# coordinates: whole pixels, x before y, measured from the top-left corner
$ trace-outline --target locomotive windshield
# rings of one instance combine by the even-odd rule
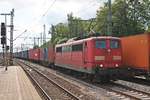
[[[98,40],[95,42],[96,48],[101,48],[102,49],[106,48],[106,40]]]
[[[115,48],[119,48],[120,46],[120,44],[118,40],[110,40],[110,48],[114,49]]]

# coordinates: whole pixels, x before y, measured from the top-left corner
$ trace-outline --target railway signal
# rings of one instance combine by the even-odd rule
[[[5,23],[1,23],[1,34],[2,38],[1,36],[1,42],[3,50],[3,59],[4,57],[4,47],[6,47],[6,27]],[[7,64],[6,59],[6,51],[5,54],[5,59],[4,59],[6,67],[5,70],[7,70],[7,66],[6,62]],[[5,20],[5,22],[6,22],[6,21]]]
[[[1,44],[4,44],[2,45],[6,44],[6,28],[5,23],[1,23],[1,37],[2,35],[1,40]]]
[[[1,36],[6,36],[6,28],[5,23],[1,23]]]
[[[7,37],[3,36],[1,38],[1,43],[2,45],[6,44],[6,38]]]
[[[8,51],[9,50],[9,46],[6,46],[6,50]]]
[[[10,27],[10,65],[13,65],[13,28],[14,28],[14,25],[13,25],[14,9],[12,9],[12,11],[10,13],[1,13],[0,15],[5,16],[5,27],[8,26],[7,24],[7,16],[10,16],[11,18],[10,18],[10,24],[9,27]],[[8,48],[6,46],[7,45],[7,40],[5,44],[6,44],[5,46],[5,48]],[[7,50],[5,49],[5,53],[7,55]],[[4,35],[4,34],[2,34],[2,32],[1,32],[1,35]],[[7,38],[7,35],[4,36]],[[5,33],[5,31],[3,31]],[[5,28],[6,29],[6,28]]]

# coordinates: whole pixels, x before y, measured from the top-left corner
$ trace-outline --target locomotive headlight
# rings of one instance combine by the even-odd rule
[[[100,64],[100,67],[103,67],[103,64]]]
[[[113,60],[121,60],[121,56],[113,56]]]
[[[116,64],[114,65],[117,67],[120,65]]]
[[[35,56],[37,56],[37,53],[35,53]]]

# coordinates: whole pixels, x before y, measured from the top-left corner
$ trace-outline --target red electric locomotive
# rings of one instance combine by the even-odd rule
[[[58,66],[69,69],[74,70],[80,72],[86,73],[87,75],[91,75],[95,77],[95,76],[99,78],[100,79],[109,79],[114,77],[112,76],[115,76],[120,75],[119,70],[121,69],[122,59],[122,54],[121,43],[120,38],[115,37],[103,36],[104,37],[101,36],[97,37],[92,37],[80,40],[76,40],[68,42],[61,44],[59,44],[55,46],[55,65]]]

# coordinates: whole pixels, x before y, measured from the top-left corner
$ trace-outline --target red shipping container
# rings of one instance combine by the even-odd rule
[[[48,50],[48,61],[51,65],[52,64],[54,63],[55,55],[55,51],[53,45],[49,45]]]

